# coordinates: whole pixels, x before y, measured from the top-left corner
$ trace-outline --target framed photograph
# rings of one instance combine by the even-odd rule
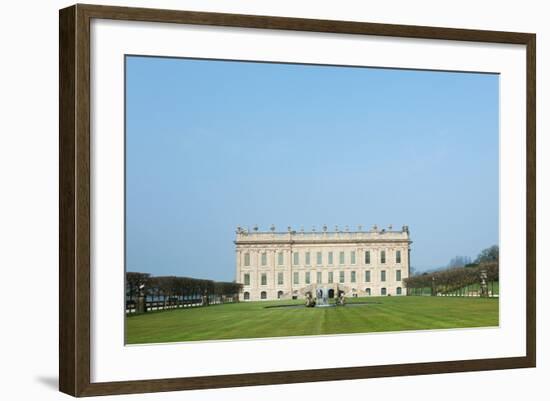
[[[74,396],[87,396],[533,367],[536,361],[535,276],[535,34],[246,15],[82,5],[60,10],[60,390]]]

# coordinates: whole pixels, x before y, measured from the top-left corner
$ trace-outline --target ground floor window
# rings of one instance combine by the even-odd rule
[[[267,295],[266,291],[262,291],[260,295],[260,298],[263,299],[267,299]]]
[[[283,295],[283,291],[278,291],[277,296],[278,299],[281,299]]]
[[[382,288],[381,291],[381,295],[387,295],[387,291],[386,288]]]
[[[244,300],[249,300],[250,298],[250,293],[248,292],[244,292]]]
[[[397,287],[396,292],[397,295],[401,295],[402,293],[402,289],[401,287]]]
[[[367,296],[370,296],[371,294],[371,290],[370,288],[366,288],[366,289],[365,291]]]

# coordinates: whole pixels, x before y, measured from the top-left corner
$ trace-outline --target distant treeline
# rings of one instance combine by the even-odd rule
[[[233,282],[221,282],[210,280],[185,277],[169,276],[152,276],[148,273],[132,272],[126,272],[126,308],[128,312],[136,311],[140,294],[145,303],[143,311],[192,306],[205,306],[229,302],[237,302],[239,293],[242,288],[242,284]]]
[[[424,294],[424,289],[430,289],[431,295],[444,294],[451,294],[449,293],[459,294],[467,291],[467,287],[473,285],[475,286],[480,284],[482,279],[482,273],[487,274],[485,279],[492,294],[491,286],[495,283],[499,281],[499,267],[498,260],[494,262],[486,262],[465,267],[459,267],[422,274],[409,277],[404,280],[409,294],[412,295],[419,292]]]

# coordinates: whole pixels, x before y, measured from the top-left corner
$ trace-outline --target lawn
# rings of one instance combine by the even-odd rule
[[[391,331],[499,326],[499,299],[450,297],[402,296],[404,297],[373,297],[348,299],[348,305],[343,307],[319,308],[265,308],[274,305],[302,304],[304,301],[289,301],[249,302],[154,312],[126,317],[126,344],[133,344],[183,341],[270,337]],[[349,305],[355,302],[369,302],[365,305]]]

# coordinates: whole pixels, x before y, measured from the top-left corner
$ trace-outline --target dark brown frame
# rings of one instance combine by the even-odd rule
[[[59,206],[60,241],[59,248],[60,268],[59,289],[59,390],[74,396],[82,396],[196,389],[367,378],[532,367],[536,366],[536,260],[536,136],[535,132],[536,66],[536,34],[382,24],[356,22],[165,10],[88,5],[79,4],[60,10],[59,18],[60,97],[59,110],[60,137]],[[195,377],[94,383],[90,383],[90,102],[90,22],[92,18],[283,30],[467,41],[526,45],[527,97],[527,113],[526,126],[527,156],[526,295],[526,357],[517,357],[389,365],[272,372]]]

